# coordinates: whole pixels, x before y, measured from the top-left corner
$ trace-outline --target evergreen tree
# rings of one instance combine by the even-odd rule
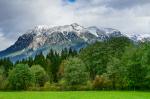
[[[66,59],[69,55],[68,49],[66,48],[62,50],[61,54],[61,58],[62,60]]]
[[[1,65],[4,69],[4,74],[7,78],[8,74],[9,70],[10,70],[13,68],[13,64],[10,60],[9,58],[3,58],[5,59],[1,59],[0,62],[0,67]]]
[[[59,54],[55,52],[54,53],[52,49],[49,54],[48,54],[46,59],[50,61],[51,65],[50,66],[50,71],[49,72],[51,73],[49,73],[51,76],[51,78],[53,82],[57,82],[58,81],[57,76],[57,72],[58,74],[59,67],[61,63],[61,58]]]
[[[47,65],[46,60],[43,54],[41,53],[43,52],[40,53],[35,56],[34,63],[36,65],[40,65],[41,66],[46,70],[47,69]]]

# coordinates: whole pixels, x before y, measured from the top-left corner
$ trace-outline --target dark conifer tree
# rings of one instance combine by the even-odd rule
[[[62,50],[61,55],[61,59],[63,60],[67,58],[68,57],[68,53],[69,53],[67,48],[66,48]]]
[[[34,63],[34,65],[41,65],[46,71],[47,63],[46,65],[46,60],[43,54],[42,53],[42,52],[38,54],[35,56]],[[30,61],[31,61],[31,60],[30,59]]]
[[[5,59],[1,59],[0,62],[0,66],[3,66],[4,70],[4,74],[7,78],[9,70],[13,68],[13,64],[9,58],[3,58]]]
[[[53,82],[57,82],[58,81],[57,77],[57,73],[59,69],[59,65],[61,64],[61,59],[60,55],[56,52],[55,52],[52,50],[51,49],[49,54],[48,54],[46,59],[49,61],[50,61],[51,65],[50,64],[50,69],[49,73],[51,76],[51,78],[50,78]]]

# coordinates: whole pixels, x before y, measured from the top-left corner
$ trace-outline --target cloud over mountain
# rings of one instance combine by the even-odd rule
[[[150,33],[149,26],[150,28],[150,14],[149,10],[150,6],[150,1],[148,0],[73,0],[73,3],[69,0],[14,0],[0,0],[0,26],[2,35],[7,39],[8,39],[12,42],[16,40],[17,37],[27,30],[35,26],[36,25],[47,25],[54,26],[59,25],[70,24],[76,22],[82,25],[87,26],[92,26],[94,25],[100,27],[109,27],[118,29],[123,32],[126,33]],[[3,43],[6,47],[10,45],[12,43]],[[0,48],[4,50],[4,47]]]

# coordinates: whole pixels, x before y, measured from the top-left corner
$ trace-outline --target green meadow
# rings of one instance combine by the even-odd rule
[[[70,91],[64,92],[64,91],[62,92],[0,92],[0,99],[150,99],[150,92],[145,92],[123,91]]]

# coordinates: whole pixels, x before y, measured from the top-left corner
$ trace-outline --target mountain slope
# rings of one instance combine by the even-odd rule
[[[9,57],[14,61],[22,59],[30,56],[34,56],[38,53],[42,51],[45,55],[49,52],[50,49],[53,49],[59,52],[60,51],[65,48],[73,48],[77,50],[78,50],[86,46],[87,45],[92,43],[96,41],[102,41],[111,37],[115,36],[122,36],[121,32],[117,30],[109,28],[102,28],[100,29],[96,27],[92,26],[93,27],[84,28],[84,27],[77,24],[78,23],[74,23],[70,25],[58,26],[54,27],[44,26],[37,26],[32,29],[28,31],[24,34],[18,38],[14,45],[11,46],[5,50],[1,52],[0,51],[0,56],[1,58],[5,57]]]

